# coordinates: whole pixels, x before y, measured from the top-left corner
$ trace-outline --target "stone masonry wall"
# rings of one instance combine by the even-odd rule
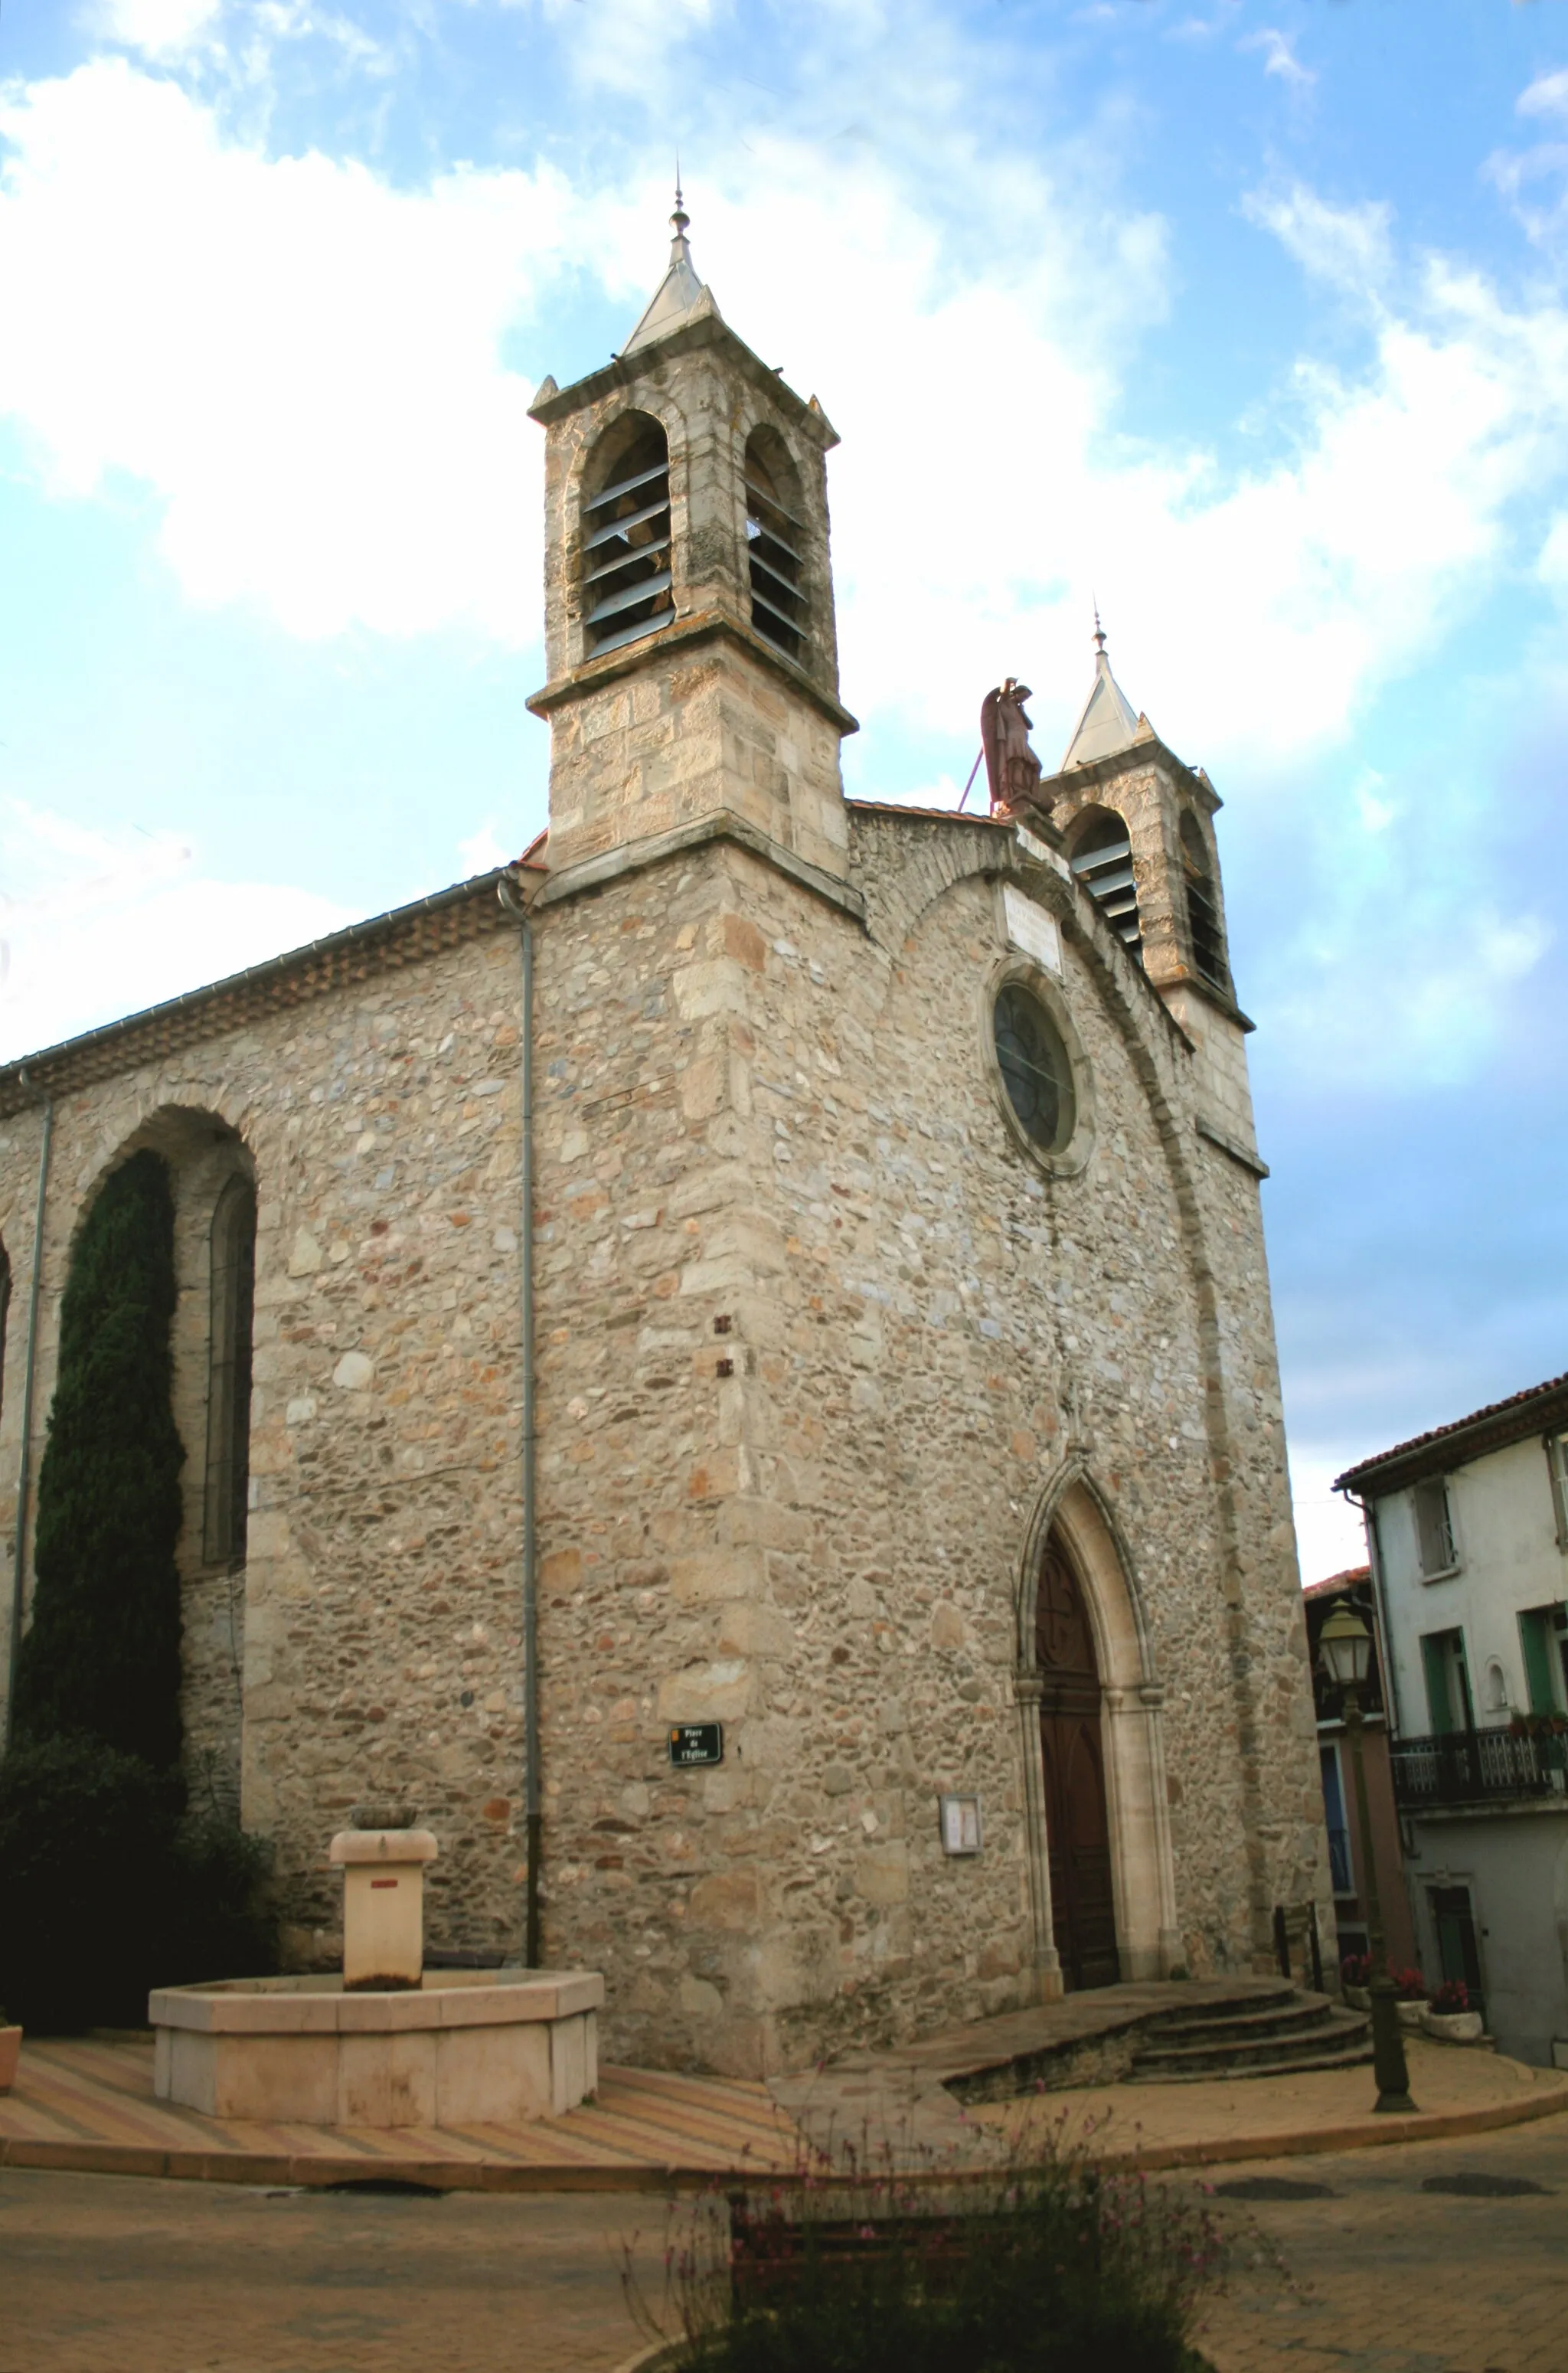
[[[753,2072],[1027,2000],[1036,1981],[1017,1674],[1020,1621],[1043,1511],[1071,1455],[1089,1473],[1122,1538],[1164,1724],[1181,1948],[1195,1971],[1248,1965],[1269,1904],[1328,1889],[1254,1176],[1196,1131],[1202,1067],[1083,895],[993,826],[854,812],[851,872],[869,921],[722,838],[537,908],[537,1231],[547,1958],[605,1969],[611,2053]],[[172,1147],[191,1247],[234,1143],[253,1162],[259,1198],[250,1548],[242,1586],[244,1818],[273,1841],[295,1959],[331,1955],[340,1899],[325,1845],[357,1802],[408,1803],[441,1839],[428,1904],[435,1944],[516,1947],[521,1820],[517,946],[509,930],[369,978],[59,1101],[37,1411],[41,1433],[69,1238],[97,1180],[135,1141]],[[1042,1172],[1003,1121],[989,1047],[989,988],[1007,950],[1000,873],[1056,912],[1065,945],[1063,992],[1093,1076],[1094,1153],[1075,1178]],[[225,1736],[224,1610],[190,1570],[187,1716],[193,1739]],[[36,1121],[3,1124],[0,1221],[23,1301]],[[952,1786],[981,1793],[987,1845],[972,1862],[939,1853],[936,1796]],[[710,1717],[726,1723],[726,1761],[710,1771],[671,1771],[665,1725]],[[181,1286],[182,1425],[199,1474],[205,1341]],[[0,1434],[14,1476],[15,1322]]]
[[[521,1787],[518,1148],[519,962],[513,930],[313,1000],[163,1064],[150,1064],[57,1103],[40,1334],[33,1475],[53,1384],[60,1295],[80,1213],[106,1170],[138,1143],[155,1143],[175,1168],[177,1204],[176,1407],[186,1447],[184,1713],[191,1753],[233,1770],[234,1644],[244,1674],[244,1819],[272,1841],[294,1958],[331,1957],[340,1925],[341,1877],[325,1861],[329,1838],[360,1801],[413,1803],[440,1836],[442,1855],[429,1875],[427,1930],[433,1943],[509,1948],[517,1934],[515,1813]],[[237,1142],[253,1161],[258,1198],[249,1558],[243,1576],[210,1573],[202,1564],[201,1490],[205,1468],[207,1229]],[[0,1230],[11,1246],[30,1198],[38,1125],[29,1115],[2,1125]],[[6,1362],[6,1477],[14,1490],[21,1329],[14,1326]]]
[[[547,1772],[551,1951],[626,1969],[612,1997],[614,2049],[752,2069],[1019,2001],[1031,1958],[1018,1727],[1012,1707],[1021,1567],[1034,1511],[1063,1455],[1068,1400],[1088,1409],[1090,1459],[1131,1549],[1166,1715],[1180,1918],[1193,1968],[1246,1966],[1267,1902],[1317,1891],[1322,1843],[1307,1805],[1313,1735],[1289,1537],[1274,1529],[1284,1477],[1270,1344],[1240,1305],[1261,1283],[1255,1182],[1195,1138],[1191,1050],[1076,892],[1059,893],[1094,959],[1071,954],[1069,996],[1094,1074],[1098,1147],[1081,1179],[1042,1178],[998,1114],[986,1062],[987,981],[1004,944],[995,885],[931,861],[932,836],[965,829],[858,817],[858,866],[884,940],[746,854],[712,847],[542,917],[540,1159]],[[949,1864],[936,1845],[937,1792],[977,1786],[987,1806],[987,1853]],[[659,1725],[699,1718],[728,1724],[724,1768],[672,1773]],[[1221,1473],[1209,1405],[1235,1402]],[[1257,1726],[1262,1704],[1284,1723],[1263,1762]],[[1236,1612],[1236,1535],[1257,1615]],[[1122,1013],[1106,1011],[1106,971],[1118,965]]]

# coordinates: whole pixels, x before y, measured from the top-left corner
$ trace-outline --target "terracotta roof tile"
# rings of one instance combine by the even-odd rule
[[[1524,1415],[1533,1405],[1568,1393],[1568,1373],[1481,1408],[1462,1418],[1412,1437],[1349,1468],[1337,1478],[1332,1487],[1337,1491],[1379,1470],[1416,1456],[1430,1446],[1443,1443],[1468,1431]],[[1530,1430],[1527,1422],[1518,1427],[1515,1437]]]

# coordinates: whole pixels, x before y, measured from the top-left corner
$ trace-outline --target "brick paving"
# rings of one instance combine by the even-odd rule
[[[620,2244],[640,2234],[640,2261],[654,2281],[666,2227],[659,2199],[452,2192],[437,2197],[362,2196],[10,2169],[0,2171],[0,2373],[611,2373],[642,2344],[621,2295]]]
[[[649,2284],[656,2288],[666,2216],[658,2197],[452,2194],[389,2198],[0,2168],[0,2373],[398,2373],[436,2365],[451,2373],[614,2373],[641,2344],[620,2290],[621,2243],[631,2240]],[[1451,2141],[1209,2168],[1217,2209],[1234,2230],[1255,2237],[1265,2262],[1253,2264],[1248,2240],[1228,2292],[1210,2308],[1201,2344],[1219,2373],[1568,2373],[1568,2114],[1505,2131]],[[1457,2197],[1422,2185],[1465,2174],[1522,2179],[1544,2190],[1515,2198]],[[1325,2187],[1323,2198],[1234,2201],[1224,2187],[1260,2180]]]
[[[1327,2186],[1328,2198],[1246,2203],[1245,2212],[1293,2277],[1288,2284],[1266,2267],[1241,2268],[1210,2313],[1200,2344],[1221,2373],[1564,2373],[1568,2366],[1568,2117],[1561,2116],[1498,2135],[1207,2169],[1220,2212],[1234,2216],[1242,2204],[1225,2197],[1225,2184],[1267,2180]],[[1522,2179],[1544,2187],[1539,2194],[1487,2198],[1427,2192],[1424,2183],[1469,2174]]]

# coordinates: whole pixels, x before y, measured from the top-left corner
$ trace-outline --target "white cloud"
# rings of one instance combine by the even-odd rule
[[[41,807],[12,798],[0,805],[0,1032],[2,1062],[235,972],[328,933],[353,919],[347,911],[315,894],[280,884],[216,882],[202,874],[198,852],[173,834],[89,830]]]
[[[1368,349],[1354,370],[1303,362],[1263,415],[1262,452],[1247,469],[1202,446],[1129,441],[1117,431],[1122,386],[1172,285],[1164,226],[1109,203],[1081,165],[991,151],[967,160],[962,224],[936,199],[916,201],[883,159],[754,130],[728,195],[716,170],[696,220],[697,260],[733,324],[822,398],[846,438],[831,465],[845,696],[865,717],[966,732],[983,689],[1009,669],[1031,678],[1047,760],[1064,740],[1087,676],[1089,588],[1098,585],[1126,689],[1191,757],[1258,766],[1342,738],[1369,693],[1422,658],[1508,565],[1518,519],[1568,475],[1568,433],[1554,394],[1568,377],[1568,315],[1548,296],[1510,310],[1487,282],[1436,259],[1402,260],[1387,207],[1335,208],[1304,188],[1255,200],[1252,219],[1359,310]],[[630,319],[659,275],[664,171],[589,196],[552,173],[455,169],[398,190],[361,165],[237,146],[178,84],[107,60],[4,98],[0,132],[10,146],[0,193],[0,405],[28,429],[51,486],[81,497],[134,478],[161,500],[160,549],[193,602],[252,603],[299,636],[448,631],[521,646],[539,633],[541,435],[524,416],[529,386],[499,363],[502,334],[521,329],[549,365],[544,320],[574,300],[568,267],[586,266]],[[860,789],[883,788],[850,745]]]
[[[456,843],[457,852],[466,878],[508,864],[519,852],[504,847],[497,835],[495,817],[491,816],[471,836]]]
[[[1279,77],[1293,88],[1301,89],[1312,87],[1317,79],[1315,72],[1302,65],[1295,56],[1288,38],[1277,29],[1261,29],[1238,41],[1237,50],[1243,53],[1262,52],[1265,75]]]
[[[1558,115],[1568,120],[1568,68],[1561,68],[1538,76],[1516,100],[1516,111],[1524,116]]]
[[[301,637],[329,636],[355,624],[398,635],[457,625],[503,641],[528,642],[538,633],[540,434],[524,416],[531,389],[499,364],[498,342],[559,255],[563,192],[551,174],[448,172],[417,194],[397,193],[362,166],[310,155],[275,159],[221,140],[214,118],[176,86],[107,59],[3,100],[0,131],[10,148],[0,190],[0,403],[30,432],[54,490],[85,496],[129,473],[162,497],[161,550],[193,602],[255,603]]]
[[[1273,234],[1307,273],[1345,293],[1368,299],[1387,281],[1393,270],[1392,208],[1384,201],[1336,206],[1298,183],[1286,193],[1253,193],[1243,202],[1246,216]]]
[[[1325,1457],[1293,1445],[1289,1459],[1301,1578],[1305,1585],[1366,1563],[1367,1555],[1364,1525],[1359,1512],[1331,1490],[1335,1476],[1344,1471],[1357,1453]]]
[[[223,0],[102,0],[93,18],[94,29],[103,39],[156,57],[168,58],[187,51],[216,28]]]

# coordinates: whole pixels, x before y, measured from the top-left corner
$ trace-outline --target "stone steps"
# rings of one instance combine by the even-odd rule
[[[1356,2065],[1371,2059],[1370,2023],[1363,2016],[1341,2011],[1327,1996],[1283,1986],[1257,2006],[1243,2010],[1224,2004],[1194,2013],[1178,2013],[1150,2022],[1134,2052],[1127,2082],[1165,2082],[1258,2075]]]

